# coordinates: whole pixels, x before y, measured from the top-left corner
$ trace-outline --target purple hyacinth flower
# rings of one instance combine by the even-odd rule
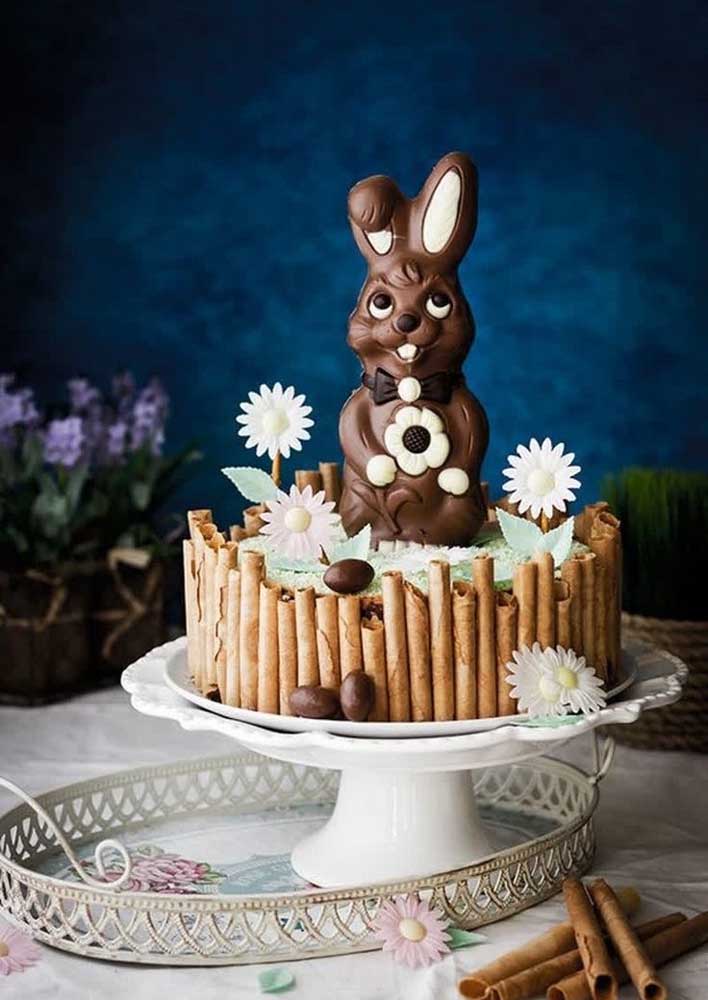
[[[154,455],[159,455],[164,441],[164,426],[168,411],[168,397],[158,380],[153,379],[138,395],[133,408],[133,423],[130,440],[131,448],[135,450],[147,445]]]
[[[125,451],[128,428],[126,423],[122,420],[117,420],[108,426],[106,433],[106,440],[105,444],[107,459],[115,461],[120,460],[123,456]]]
[[[11,445],[15,439],[13,432],[18,427],[30,428],[35,426],[39,420],[39,413],[36,407],[32,390],[28,388],[12,389],[15,379],[14,375],[2,374],[0,378],[0,444],[7,446]]]
[[[44,440],[44,453],[45,459],[48,463],[72,468],[78,464],[82,457],[85,441],[82,420],[76,416],[71,416],[62,420],[54,419],[48,425]]]
[[[100,391],[85,378],[81,377],[77,377],[69,380],[67,384],[69,392],[71,408],[74,413],[83,413],[99,404],[101,399]]]

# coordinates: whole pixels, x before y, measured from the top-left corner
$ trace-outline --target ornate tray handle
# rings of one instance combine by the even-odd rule
[[[593,773],[587,775],[590,785],[597,785],[607,774],[612,764],[615,752],[616,743],[613,737],[597,730],[593,730],[593,751],[594,769]]]
[[[94,857],[95,866],[102,878],[97,880],[88,874],[74,852],[71,846],[54,821],[39,802],[10,780],[0,775],[0,786],[11,792],[30,806],[48,828],[66,855],[75,871],[84,883],[92,887],[104,890],[119,890],[124,887],[131,875],[132,863],[126,849],[118,840],[110,838],[100,841],[95,848]],[[117,852],[120,856],[124,866],[119,878],[108,880],[104,863],[104,856],[110,851]]]

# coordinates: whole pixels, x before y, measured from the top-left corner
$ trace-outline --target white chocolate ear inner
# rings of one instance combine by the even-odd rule
[[[393,234],[390,228],[375,232],[365,232],[364,234],[367,240],[378,255],[383,255],[389,252],[393,243]]]
[[[422,240],[424,248],[428,253],[438,253],[442,251],[449,241],[454,231],[457,221],[461,195],[461,178],[459,172],[452,167],[442,176],[431,197],[424,216],[422,230]]]

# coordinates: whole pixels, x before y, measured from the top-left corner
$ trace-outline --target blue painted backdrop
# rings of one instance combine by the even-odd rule
[[[471,152],[480,170],[480,226],[461,275],[478,322],[478,338],[467,365],[468,382],[487,408],[493,433],[485,473],[498,488],[505,455],[520,441],[546,433],[573,446],[584,469],[584,498],[595,496],[603,472],[632,462],[704,465],[708,438],[704,411],[706,363],[707,12],[706,4],[473,2],[415,3],[194,2],[54,3],[36,1],[4,12],[16,140],[3,186],[5,263],[1,287],[7,341],[1,368],[17,368],[51,393],[76,369],[100,379],[119,366],[161,375],[174,395],[170,445],[198,438],[206,456],[197,481],[179,499],[184,504],[212,503],[223,518],[235,505],[233,490],[216,470],[245,458],[233,425],[237,402],[261,380],[293,382],[314,404],[317,425],[304,464],[337,455],[337,410],[359,376],[356,361],[345,346],[346,320],[364,273],[344,216],[347,187],[368,173],[388,172],[413,194],[438,156],[455,147]]]

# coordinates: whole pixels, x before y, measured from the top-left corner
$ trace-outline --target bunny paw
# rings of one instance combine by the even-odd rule
[[[452,495],[458,496],[463,494],[468,490],[469,484],[469,475],[462,469],[453,467],[444,469],[438,474],[438,484],[442,490]]]
[[[396,472],[396,465],[393,459],[387,455],[378,455],[371,458],[368,462],[366,468],[366,472],[367,478],[372,485],[379,487],[387,486],[395,480]]]

